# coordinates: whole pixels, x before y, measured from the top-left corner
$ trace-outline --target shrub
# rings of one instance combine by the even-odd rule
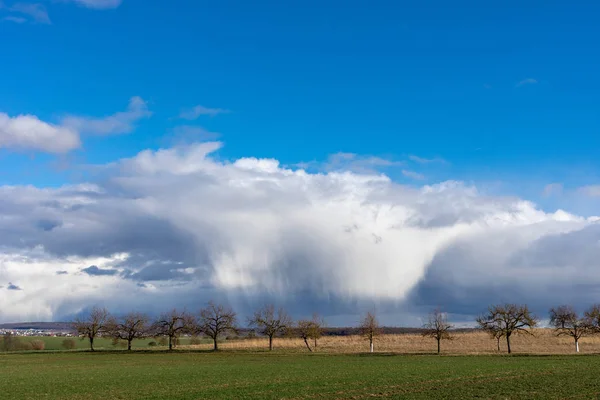
[[[35,350],[40,351],[45,349],[45,343],[43,340],[35,339],[37,340],[32,340],[30,343],[34,351]]]
[[[3,335],[2,340],[0,344],[0,350],[3,351],[15,351],[20,349],[20,341],[18,337],[14,336],[11,332],[8,332]]]
[[[163,336],[161,336],[158,341],[158,345],[161,346],[166,346],[168,344],[168,340],[167,337]]]
[[[153,347],[157,346],[157,343],[154,341],[152,341],[148,343],[148,346]]]
[[[64,349],[71,350],[76,348],[76,343],[74,339],[64,339],[62,342],[62,346]]]

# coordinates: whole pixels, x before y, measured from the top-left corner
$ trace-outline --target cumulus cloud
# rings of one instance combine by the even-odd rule
[[[155,313],[175,306],[195,309],[210,298],[231,303],[242,314],[267,301],[287,305],[295,315],[309,315],[316,309],[329,316],[355,315],[360,306],[378,304],[378,310],[400,313],[440,306],[454,315],[477,315],[487,303],[498,301],[529,301],[540,310],[567,301],[580,306],[597,300],[600,277],[594,272],[600,252],[600,225],[594,220],[560,211],[546,213],[524,199],[486,195],[474,187],[452,181],[418,187],[399,185],[384,175],[340,170],[314,173],[282,167],[277,160],[246,158],[221,163],[212,154],[222,147],[217,141],[154,151],[145,151],[132,158],[105,166],[102,181],[42,190],[31,186],[0,187],[0,229],[3,233],[0,256],[0,274],[6,282],[19,282],[26,290],[10,293],[0,290],[0,320],[62,319],[94,304],[102,304],[114,311],[126,311],[121,305]],[[354,323],[356,318],[350,317],[337,323]],[[55,221],[53,229],[43,229],[51,225],[38,221]]]
[[[152,114],[148,109],[147,103],[140,96],[135,96],[130,99],[127,110],[123,112],[118,112],[112,115],[100,118],[76,116],[69,116],[63,119],[62,124],[65,126],[80,132],[100,135],[104,135],[128,133],[134,130],[136,122],[141,119],[150,117]]]
[[[200,105],[184,110],[180,113],[179,118],[190,120],[194,120],[199,118],[200,116],[207,115],[213,117],[220,114],[229,113],[230,111],[225,109],[219,108],[211,108]]]
[[[69,116],[63,119],[60,124],[54,124],[40,120],[36,115],[19,115],[12,117],[5,113],[0,112],[0,148],[19,150],[33,150],[57,154],[69,152],[80,147],[81,143],[80,134],[85,133],[105,135],[131,132],[135,127],[135,123],[140,119],[152,116],[144,100],[137,96],[130,99],[127,111],[121,112],[102,118],[98,118],[75,116]]]
[[[63,153],[77,148],[81,145],[78,132],[72,128],[58,125],[54,125],[40,120],[35,116],[31,115],[20,115],[12,117],[4,113],[0,113],[0,148],[8,148],[20,150],[30,149],[53,153]]]
[[[66,1],[78,4],[78,5],[93,9],[111,9],[116,8],[120,6],[123,0],[64,0]]]

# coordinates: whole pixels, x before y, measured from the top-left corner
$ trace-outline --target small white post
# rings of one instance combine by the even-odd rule
[[[370,352],[373,353],[374,351],[374,346],[372,341],[370,344]]]

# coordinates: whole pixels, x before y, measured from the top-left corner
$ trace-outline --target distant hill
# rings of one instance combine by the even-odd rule
[[[22,322],[20,323],[10,323],[0,324],[0,329],[25,329],[48,330],[55,330],[68,331],[72,330],[70,323],[66,322]]]

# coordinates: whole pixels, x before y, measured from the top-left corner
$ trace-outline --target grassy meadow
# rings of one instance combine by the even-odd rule
[[[130,399],[359,399],[375,397],[397,399],[455,399],[462,398],[513,399],[594,399],[599,393],[600,357],[591,355],[517,356],[460,356],[369,354],[335,354],[288,352],[281,350],[272,352],[222,351],[217,353],[179,350],[174,352],[138,351],[128,353],[109,351],[95,352],[43,352],[0,355],[0,393],[8,399],[59,399],[63,400]]]
[[[505,355],[505,343],[501,342],[501,354],[496,351],[496,342],[481,332],[456,333],[454,340],[442,342],[442,356],[435,355],[435,341],[415,334],[384,335],[376,339],[374,355],[366,353],[368,342],[357,336],[320,338],[316,351],[309,353],[301,339],[281,338],[275,340],[275,351],[267,352],[267,339],[224,340],[220,344],[221,351],[215,353],[205,338],[201,344],[191,345],[188,338],[182,338],[181,344],[174,352],[168,352],[165,347],[149,347],[150,339],[136,341],[132,353],[113,346],[109,339],[98,339],[96,343],[97,352],[81,351],[87,347],[87,341],[76,340],[78,350],[60,351],[63,338],[41,337],[46,343],[46,350],[11,353],[0,353],[0,393],[11,399],[104,399],[359,399],[375,397],[397,399],[455,399],[462,398],[511,399],[587,399],[600,397],[600,337],[582,338],[580,355],[575,355],[572,341],[565,337],[557,338],[549,329],[537,329],[534,336],[517,336],[512,339],[513,356]]]
[[[20,337],[19,340],[25,342],[35,340],[42,340],[45,344],[45,350],[64,350],[63,343],[64,339],[71,339],[75,341],[75,350],[82,350],[89,349],[89,341],[78,338],[39,336],[41,337]],[[111,338],[105,338],[99,337],[94,340],[94,348],[97,350],[114,350],[125,349],[126,343],[122,341],[119,344],[115,346]],[[157,342],[157,340],[152,338],[136,340],[132,342],[132,349],[162,349],[160,348],[166,349],[166,346],[150,346],[150,342]],[[183,337],[179,339],[181,346],[188,346],[190,343],[190,337]],[[202,343],[212,343],[212,341],[205,338],[201,338]]]

